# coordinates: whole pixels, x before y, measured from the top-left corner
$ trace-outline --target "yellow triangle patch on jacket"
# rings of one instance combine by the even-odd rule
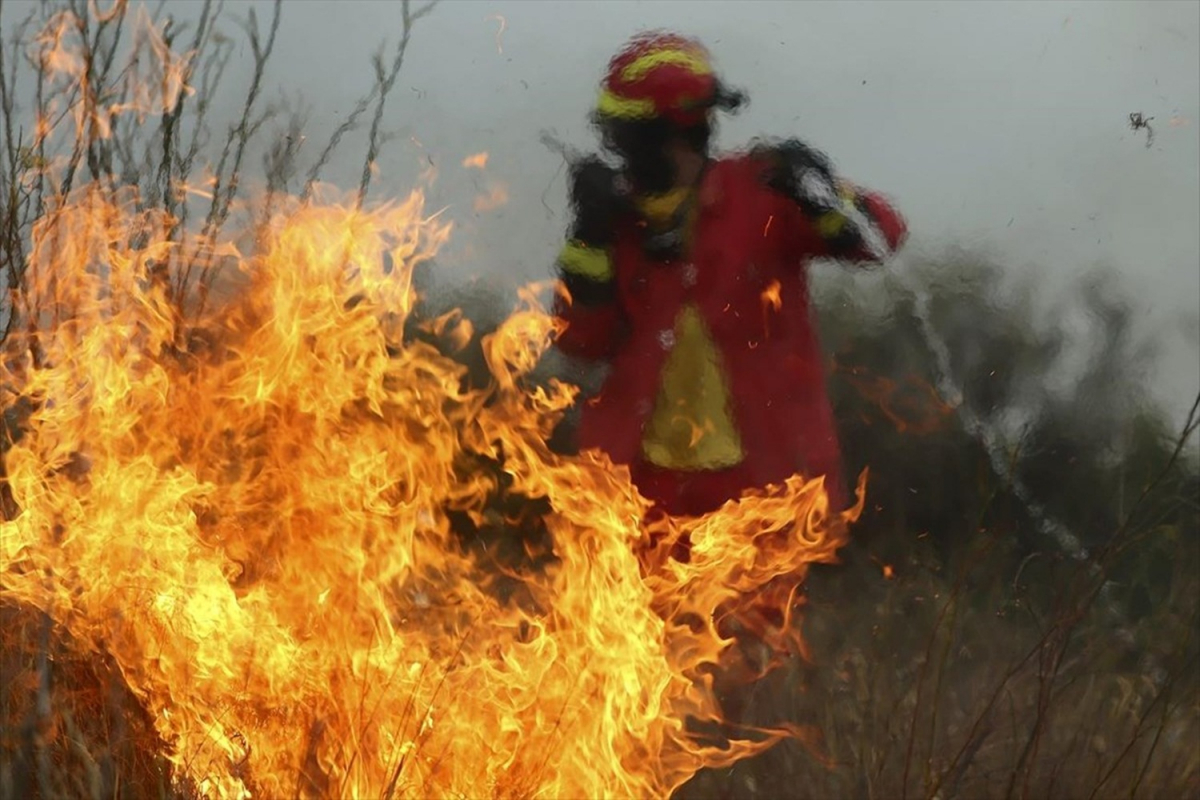
[[[661,468],[676,470],[712,470],[734,466],[744,459],[742,443],[730,409],[730,392],[720,354],[697,309],[689,304],[679,314],[675,327],[675,344],[665,363],[658,397],[643,434],[642,451],[647,461]]]

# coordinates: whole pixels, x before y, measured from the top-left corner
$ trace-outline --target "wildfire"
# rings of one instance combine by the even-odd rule
[[[577,394],[574,386],[525,380],[558,331],[530,288],[510,318],[480,342],[492,380],[485,389],[467,388],[464,367],[433,344],[409,337],[413,268],[433,257],[450,236],[449,224],[426,212],[419,191],[400,202],[360,209],[354,197],[332,201],[277,198],[263,229],[223,231],[219,241],[202,240],[130,191],[90,183],[61,200],[34,225],[26,278],[0,370],[4,412],[32,409],[4,456],[10,510],[0,528],[0,602],[43,610],[82,651],[110,657],[168,745],[177,777],[212,797],[556,797],[665,796],[703,767],[728,765],[802,732],[788,726],[718,745],[698,739],[688,721],[720,721],[710,672],[731,660],[730,619],[779,648],[800,648],[792,618],[808,564],[833,560],[861,506],[835,513],[818,480],[791,479],[698,519],[652,518],[625,471],[592,451],[569,457],[551,452],[546,440]],[[457,537],[454,519],[484,520],[504,493],[542,502],[549,552],[536,564],[505,570]],[[223,262],[225,279],[184,319],[170,292],[190,253]],[[477,337],[468,320],[456,311],[422,325],[452,353]],[[164,104],[186,90],[162,79]],[[686,562],[669,556],[682,539],[691,547]],[[52,51],[61,70],[73,69],[65,54]]]
[[[728,763],[766,747],[786,731],[722,749],[694,743],[681,721],[719,716],[701,668],[718,662],[729,644],[714,619],[780,576],[797,585],[808,563],[832,559],[852,515],[829,515],[819,483],[796,480],[700,519],[642,524],[646,509],[624,472],[593,453],[567,459],[551,453],[544,442],[575,390],[562,384],[530,391],[521,382],[554,335],[553,321],[530,301],[482,343],[496,383],[487,392],[462,390],[463,368],[429,345],[404,341],[403,320],[413,305],[411,270],[447,239],[447,225],[423,218],[421,196],[368,212],[295,203],[275,218],[257,252],[237,264],[244,283],[196,323],[211,346],[206,352],[180,352],[167,299],[149,269],[173,244],[156,237],[170,226],[91,187],[38,227],[31,267],[43,325],[11,341],[5,383],[37,409],[5,460],[18,515],[2,526],[3,598],[42,608],[86,646],[110,653],[153,716],[179,771],[215,797],[280,796],[302,789],[319,795],[524,796],[664,795],[704,765]],[[514,492],[549,501],[554,563],[520,575],[519,599],[500,599],[489,574],[453,539],[447,512],[484,513],[495,479],[463,468],[471,455],[502,459]],[[665,549],[682,535],[691,539],[690,562],[666,559]]]

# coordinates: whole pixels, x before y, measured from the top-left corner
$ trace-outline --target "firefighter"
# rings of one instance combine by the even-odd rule
[[[556,346],[566,355],[607,364],[607,377],[597,395],[583,402],[577,435],[579,448],[597,448],[628,468],[639,491],[665,513],[690,516],[709,512],[748,489],[779,483],[792,475],[823,476],[832,505],[843,508],[848,499],[805,270],[807,261],[818,256],[859,263],[879,262],[893,252],[906,236],[905,223],[883,198],[837,177],[829,158],[798,140],[756,145],[732,157],[716,157],[711,148],[716,112],[736,110],[744,98],[719,81],[707,50],[698,40],[656,31],[637,36],[611,60],[593,116],[614,166],[596,156],[575,162],[570,183],[573,223],[556,265],[565,292],[554,309],[564,325]]]

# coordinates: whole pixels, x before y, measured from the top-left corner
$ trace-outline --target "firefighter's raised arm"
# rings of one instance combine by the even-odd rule
[[[569,191],[573,217],[567,240],[558,256],[555,270],[568,296],[559,296],[555,305],[555,315],[566,324],[556,343],[558,348],[567,355],[588,360],[604,360],[610,356],[622,332],[623,320],[610,253],[616,222],[623,205],[616,187],[617,173],[598,159],[589,158],[572,165]]]
[[[793,138],[773,146],[756,148],[751,155],[763,163],[764,179],[770,186],[793,202],[797,210],[795,230],[796,246],[815,256],[825,256],[851,262],[870,263],[882,261],[899,249],[907,235],[907,226],[902,216],[879,194],[865,190],[836,176],[832,164],[824,154]]]

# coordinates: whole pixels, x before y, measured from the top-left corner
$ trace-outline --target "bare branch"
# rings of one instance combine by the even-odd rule
[[[402,66],[414,25],[419,20],[431,12],[436,5],[437,0],[427,3],[415,12],[410,11],[410,0],[403,0],[403,26],[402,35],[390,68],[385,74],[383,70],[382,59],[377,57],[376,62],[377,86],[375,111],[368,138],[368,150],[364,162],[357,200],[357,207],[361,208],[368,192],[371,176],[380,146],[380,127],[387,97],[390,93]]]
[[[223,165],[232,147],[233,162],[228,175],[223,175],[219,166],[213,192],[213,203],[205,226],[212,232],[224,221],[237,189],[241,166],[247,144],[266,117],[255,118],[256,103],[261,90],[266,64],[273,50],[281,16],[281,0],[277,0],[273,5],[273,17],[265,43],[261,40],[256,16],[252,8],[246,28],[250,41],[254,62],[254,70],[240,122],[231,128],[230,135],[221,161]]]
[[[306,201],[311,195],[313,186],[318,179],[321,172],[327,164],[345,134],[355,129],[359,118],[368,109],[380,86],[377,82],[368,93],[359,99],[355,107],[346,118],[335,130],[317,160],[310,169],[307,175],[301,196]]]
[[[304,142],[303,130],[307,122],[307,115],[302,110],[294,113],[289,118],[286,130],[275,142],[263,158],[264,171],[267,178],[266,195],[260,217],[260,226],[266,224],[273,212],[274,202],[278,193],[285,191],[288,183],[296,173],[298,154]]]

